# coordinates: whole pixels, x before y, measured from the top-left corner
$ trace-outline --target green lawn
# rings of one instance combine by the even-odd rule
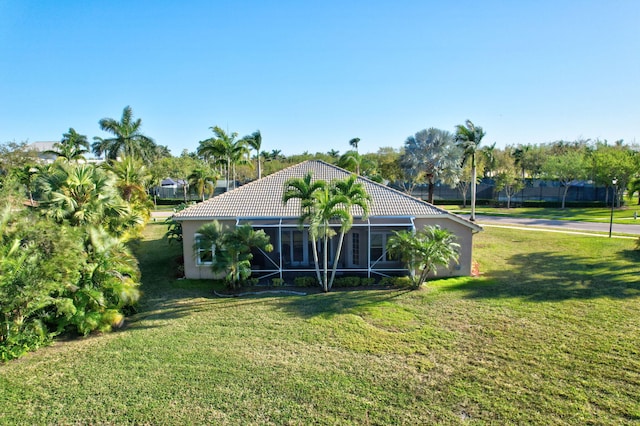
[[[476,214],[481,215],[489,215],[530,218],[579,221],[609,223],[611,218],[611,208],[568,208],[564,209],[556,208],[509,208],[511,209],[492,207],[476,206]],[[614,209],[614,223],[625,224],[636,224],[640,225],[640,205],[632,205]],[[444,206],[448,210],[460,214],[470,214],[470,207],[462,208],[461,206],[457,208],[452,208]],[[634,219],[634,211],[637,215],[638,219]]]
[[[628,424],[640,422],[640,308],[640,255],[633,250],[635,241],[496,229],[488,229],[476,237],[475,253],[483,276],[477,279],[462,278],[434,281],[421,291],[348,291],[304,296],[277,296],[221,299],[213,297],[210,283],[171,279],[177,250],[159,239],[165,227],[151,224],[137,249],[143,266],[145,297],[138,314],[129,320],[123,331],[60,343],[0,367],[0,424],[108,423],[113,424],[422,424]]]

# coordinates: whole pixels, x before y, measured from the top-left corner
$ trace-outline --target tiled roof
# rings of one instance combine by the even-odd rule
[[[299,200],[295,199],[289,200],[286,206],[282,203],[282,198],[285,182],[292,178],[303,178],[308,172],[313,172],[313,179],[329,181],[348,177],[351,173],[336,166],[317,160],[310,160],[287,168],[183,210],[174,216],[176,220],[235,218],[295,218],[299,216],[300,206]],[[449,215],[475,228],[475,224],[419,199],[410,196],[404,193],[362,177],[358,177],[358,182],[362,183],[371,198],[369,217],[405,216],[420,217]],[[362,214],[360,207],[354,207],[352,214],[359,218]]]

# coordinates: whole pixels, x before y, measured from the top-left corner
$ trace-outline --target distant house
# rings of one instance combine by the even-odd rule
[[[26,146],[27,149],[31,149],[37,152],[38,157],[43,163],[47,164],[51,164],[56,160],[57,156],[49,151],[55,151],[56,149],[55,143],[56,145],[60,141],[41,141],[37,142],[34,142]],[[91,157],[84,160],[80,160],[79,163],[100,164],[104,162],[104,158],[95,158]]]
[[[45,151],[50,151],[55,150],[54,144],[56,144],[56,141],[40,141],[38,142],[34,142],[28,145],[27,144],[27,149],[31,149],[37,152],[38,158],[43,162],[48,164],[53,163],[56,158],[56,155],[47,152]]]
[[[162,188],[181,189],[185,186],[188,186],[188,182],[182,179],[173,179],[169,177],[167,177],[161,181],[161,185],[160,185]]]
[[[296,200],[290,200],[286,206],[281,203],[285,182],[292,178],[303,177],[311,171],[314,178],[328,181],[347,178],[351,173],[328,163],[313,160],[301,163],[255,181],[181,211],[173,217],[182,223],[185,276],[191,279],[208,279],[214,277],[210,266],[214,250],[201,250],[196,254],[193,247],[198,237],[197,231],[201,226],[214,220],[231,225],[249,224],[256,229],[262,229],[269,236],[274,249],[271,253],[255,252],[252,264],[253,275],[257,277],[276,277],[289,278],[297,275],[313,273],[314,267],[310,239],[306,228],[300,229],[298,221],[300,203]],[[346,236],[338,267],[338,273],[376,277],[405,274],[407,270],[397,261],[387,256],[386,243],[393,231],[420,229],[429,225],[438,225],[454,232],[461,247],[459,263],[439,271],[439,276],[453,276],[470,275],[472,263],[472,239],[474,234],[482,230],[480,226],[426,202],[365,178],[357,177],[372,198],[369,217],[363,221],[361,209],[355,207],[352,212],[354,219],[353,227]],[[335,252],[338,238],[334,238],[330,251]]]

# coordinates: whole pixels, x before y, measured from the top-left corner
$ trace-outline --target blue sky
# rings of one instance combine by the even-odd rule
[[[210,126],[218,125],[241,136],[261,129],[264,150],[278,149],[287,154],[349,150],[349,139],[360,136],[360,152],[374,152],[381,146],[401,147],[406,137],[429,126],[449,130],[469,119],[486,130],[485,144],[541,143],[561,139],[594,138],[640,143],[640,1],[633,1],[336,1],[59,1],[0,0],[0,142],[59,140],[69,127],[89,136],[108,136],[99,129],[98,120],[105,117],[118,118],[127,104],[143,122],[143,132],[178,155],[184,148],[194,152],[200,141],[211,136]]]

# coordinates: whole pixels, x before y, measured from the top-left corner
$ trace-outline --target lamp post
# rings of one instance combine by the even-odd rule
[[[617,191],[617,180],[615,177],[612,181],[614,192],[613,191],[611,210],[610,222],[609,237],[610,239],[612,236],[613,214],[614,210],[615,202],[615,198]]]

